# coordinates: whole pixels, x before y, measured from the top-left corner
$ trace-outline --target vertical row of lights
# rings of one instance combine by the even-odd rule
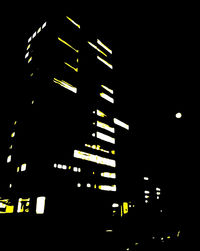
[[[9,146],[9,150],[11,150],[13,149],[13,141],[15,137],[15,132],[14,130],[11,134],[11,145]],[[7,158],[7,163],[10,163],[12,159],[12,155],[10,151],[9,152],[9,154]],[[14,121],[14,127],[17,123],[17,121]]]

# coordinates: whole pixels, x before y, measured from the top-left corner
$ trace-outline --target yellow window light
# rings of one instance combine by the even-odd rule
[[[112,149],[111,154],[115,155],[115,150],[113,150]]]
[[[56,83],[69,90],[75,93],[77,93],[77,88],[75,87],[63,80],[59,80],[55,78],[54,77],[54,81],[53,79],[54,83]]]
[[[119,204],[118,203],[114,203],[113,202],[112,207],[115,208],[119,207]]]
[[[72,49],[77,53],[80,51],[78,50],[77,50],[72,46],[62,39],[58,37],[58,40]]]
[[[128,130],[129,130],[129,125],[127,125],[127,124],[123,122],[118,119],[114,118],[113,120],[115,124]]]
[[[7,163],[10,163],[11,161],[12,156],[10,154],[7,158]]]
[[[10,200],[8,199],[1,199],[0,197],[0,207],[1,211],[0,209],[0,214],[6,214],[13,213],[14,211],[14,205],[11,205]]]
[[[89,161],[94,162],[98,164],[107,165],[112,167],[116,167],[116,161],[112,159],[105,158],[100,156],[88,153],[77,150],[75,150],[74,153],[74,157],[77,158]]]
[[[11,135],[12,138],[15,137],[15,133],[14,131]]]
[[[10,149],[14,148],[13,147],[12,144],[9,148]]]
[[[30,43],[29,45],[28,45],[26,50],[30,50],[29,49],[31,45]]]
[[[107,57],[107,55],[103,52],[96,46],[90,42],[88,40],[88,44],[102,54]]]
[[[116,173],[103,172],[102,174],[101,172],[101,176],[107,178],[117,179],[116,178]]]
[[[111,69],[113,69],[113,66],[103,59],[101,57],[97,56],[97,59],[103,63]]]
[[[107,185],[100,185],[99,188],[100,190],[109,191],[116,191],[117,189],[116,190],[116,185],[111,185],[113,186]]]
[[[99,121],[97,121],[97,126],[104,129],[109,131],[113,133],[115,132],[115,129],[112,127],[111,127],[108,125]]]
[[[65,17],[77,27],[80,29],[80,25],[78,24],[73,20],[67,16]]]
[[[115,92],[113,90],[109,88],[104,85],[101,85],[103,88],[112,94]]]
[[[114,99],[108,95],[102,92],[101,94],[100,92],[100,96],[106,100],[112,103],[114,103]]]
[[[64,61],[65,65],[66,65],[72,69],[76,72],[78,72],[78,68],[76,68],[65,62]]]
[[[81,187],[81,184],[79,183],[77,183],[77,187]]]
[[[180,229],[177,234],[177,237],[180,237]]]
[[[29,52],[28,51],[25,55],[25,59],[29,56]]]
[[[97,38],[97,43],[101,46],[107,51],[111,54],[112,54],[112,50],[110,49],[98,39]]]
[[[36,214],[44,214],[45,207],[45,203],[46,197],[42,196],[37,198],[36,207]]]
[[[126,214],[128,213],[128,203],[127,202],[123,202],[123,213]]]
[[[32,60],[32,57],[30,57],[28,61],[29,64]]]
[[[18,165],[17,170],[18,173],[20,171],[20,167]]]
[[[99,110],[97,110],[97,115],[101,117],[106,117],[108,116]]]
[[[19,198],[18,203],[17,212],[20,213],[29,212],[30,198],[22,199],[24,198]]]
[[[102,140],[110,143],[115,144],[115,138],[113,138],[109,136],[97,131],[96,136],[98,138]],[[95,137],[95,134],[92,134],[93,137]]]
[[[17,121],[14,121],[14,125],[18,124],[17,123]]]
[[[48,22],[44,22],[43,26],[42,24],[42,29],[44,29],[46,27],[47,23]]]

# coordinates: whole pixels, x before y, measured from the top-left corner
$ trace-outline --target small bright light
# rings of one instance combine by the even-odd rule
[[[145,200],[145,203],[148,203],[148,200]]]
[[[148,177],[144,177],[144,180],[149,180],[149,178]]]
[[[44,214],[45,207],[45,203],[46,197],[42,196],[37,198],[36,207],[36,214]]]
[[[89,183],[87,183],[87,187],[91,187],[91,184]]]
[[[117,203],[113,203],[112,206],[114,208],[119,207],[119,204]]]
[[[78,182],[77,187],[81,187],[81,184],[79,183]]]
[[[159,199],[159,196],[157,196],[157,199]]]
[[[145,194],[149,194],[150,192],[146,190],[144,192]]]
[[[55,169],[57,166],[57,164],[54,164]]]
[[[26,164],[22,164],[21,167],[21,171],[25,171],[26,169]]]
[[[11,156],[10,154],[7,158],[7,163],[10,163],[11,161]]]
[[[179,112],[180,113],[176,113],[175,117],[176,115],[176,118],[181,118],[182,116],[183,115]]]
[[[56,166],[60,169],[63,167],[61,166],[63,165],[59,164]]]

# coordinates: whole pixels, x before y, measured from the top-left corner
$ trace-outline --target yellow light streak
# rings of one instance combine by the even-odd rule
[[[32,57],[30,57],[28,61],[29,64],[32,60]]]
[[[113,150],[112,149],[111,154],[115,155],[115,150]]]
[[[106,65],[111,69],[113,69],[113,66],[103,59],[101,57],[97,56],[97,59]]]
[[[108,56],[95,45],[88,41],[88,44],[102,54],[107,57]]]
[[[59,80],[55,78],[54,78],[53,82],[58,84],[67,89],[75,93],[77,93],[77,88],[75,87],[63,80]]]
[[[106,100],[112,103],[114,103],[114,99],[106,94],[102,92],[101,94],[100,92],[100,96]]]
[[[97,126],[104,129],[109,131],[113,133],[115,132],[115,129],[112,127],[111,127],[108,125],[99,121],[97,121]]]
[[[78,68],[76,68],[65,62],[64,61],[65,64],[75,71],[78,72]]]
[[[8,199],[1,199],[0,197],[0,209],[4,209],[2,210],[0,210],[0,214],[2,214],[13,213],[14,211],[14,205],[11,205],[10,200]]]
[[[109,88],[104,85],[101,85],[102,87],[112,94],[115,92],[113,90]]]
[[[108,153],[110,152],[108,151],[103,149],[102,150],[100,145],[93,145],[85,144],[85,146],[96,150],[102,151]]]
[[[110,49],[98,39],[97,38],[97,43],[100,45],[111,54],[112,54],[112,50]]]
[[[72,49],[77,53],[80,51],[78,50],[77,50],[72,46],[62,39],[58,37],[58,40],[62,42],[62,43],[66,45]]]
[[[30,50],[29,49],[31,45],[30,43],[29,45],[28,45],[26,50]]]
[[[128,203],[127,202],[123,202],[123,213],[126,214],[128,213]]]
[[[112,159],[106,158],[96,155],[85,152],[80,151],[78,150],[74,150],[74,157],[77,158],[84,160],[85,160],[97,163],[97,164],[108,165],[106,166],[116,167],[116,161]]]
[[[80,29],[80,25],[78,24],[73,20],[67,16],[65,17],[74,24],[74,25]]]

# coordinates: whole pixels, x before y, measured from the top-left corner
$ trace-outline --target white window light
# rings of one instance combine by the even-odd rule
[[[162,194],[160,192],[156,192],[157,196],[158,195]]]
[[[34,31],[32,38],[35,38],[37,33],[35,32]]]
[[[176,112],[176,116],[175,114],[176,118],[178,118],[178,119],[182,117],[182,115],[179,111],[177,114]]]
[[[144,192],[145,194],[149,194],[150,192],[146,190]]]
[[[86,186],[89,188],[91,187],[91,184],[89,183],[88,182]]]
[[[149,178],[148,177],[144,177],[144,180],[149,180]]]
[[[106,117],[108,116],[99,110],[97,110],[97,115],[101,117]]]
[[[9,155],[7,158],[7,163],[10,163],[11,161],[11,157],[13,156]]]
[[[101,94],[100,92],[100,96],[106,100],[112,103],[114,103],[114,99],[108,95],[102,92]]]
[[[100,190],[109,191],[116,191],[116,185],[111,185],[113,186],[107,185],[100,185],[99,188]]]
[[[57,164],[54,164],[55,169],[57,166]]]
[[[37,198],[36,207],[36,213],[39,214],[44,214],[45,207],[45,203],[46,197],[42,196]]]
[[[115,179],[116,177],[116,173],[102,172],[104,173],[101,173],[102,178],[103,177]]]
[[[113,90],[109,88],[104,85],[101,85],[103,88],[112,94],[115,92]]]
[[[78,150],[74,150],[74,157],[77,158],[78,158],[89,161],[94,162],[98,164],[106,165],[114,167],[116,167],[116,161],[111,159],[106,158],[96,155],[84,152]]]
[[[29,55],[29,52],[27,52],[25,56],[25,60]]]
[[[107,229],[106,232],[113,232],[113,230],[109,229]]]
[[[67,168],[67,166],[65,165],[63,165],[63,169],[66,170]]]
[[[145,198],[149,198],[149,195],[145,195]]]
[[[46,27],[47,23],[48,22],[44,22],[43,26],[42,24],[42,29],[44,29]]]
[[[37,32],[37,34],[40,33],[41,29],[41,28],[40,26]]]
[[[159,196],[157,196],[157,199],[159,199]]]
[[[62,169],[62,165],[60,163],[59,165],[58,163],[57,168]]]
[[[80,172],[81,172],[81,168],[78,168],[77,171]]]
[[[28,44],[32,39],[32,38],[31,36],[28,40]]]
[[[112,54],[112,50],[110,49],[98,39],[97,38],[97,43],[101,46],[107,51],[111,54]]]
[[[113,133],[115,132],[115,128],[111,127],[108,125],[99,121],[97,121],[97,127],[99,127],[109,131]]]
[[[111,69],[113,69],[113,66],[103,59],[101,57],[97,56],[97,59],[103,63]]]
[[[118,119],[114,118],[113,120],[115,124],[124,128],[128,130],[129,130],[129,125],[127,125],[127,124],[123,122]]]
[[[54,78],[53,82],[58,84],[67,89],[75,93],[77,93],[77,88],[75,87],[63,80],[62,81],[55,78]]]
[[[112,207],[115,208],[119,207],[119,204],[118,203],[114,203],[113,202]]]
[[[97,131],[96,136],[98,138],[105,141],[110,143],[115,144],[115,138],[113,138],[109,136]]]
[[[9,188],[12,188],[12,184],[11,185],[10,183]]]
[[[77,183],[77,187],[81,187],[81,184],[79,183]]]
[[[156,186],[156,191],[161,191],[161,189],[157,187]]]
[[[73,167],[73,171],[76,172],[78,171],[78,168],[77,167]]]
[[[21,171],[25,171],[26,169],[26,164],[22,164],[21,167]]]

